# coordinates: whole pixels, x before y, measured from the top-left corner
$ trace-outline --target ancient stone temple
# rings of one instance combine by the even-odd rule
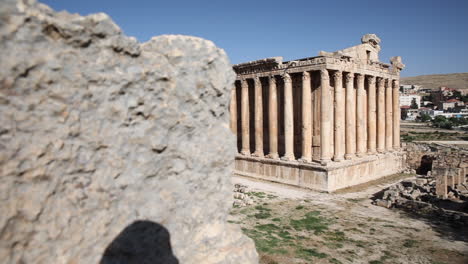
[[[400,146],[399,72],[404,68],[400,57],[391,57],[391,64],[379,62],[380,40],[374,33],[362,36],[362,44],[335,52],[320,52],[319,56],[284,62],[281,56],[234,65],[237,76],[231,95],[231,128],[237,136],[238,148],[235,165],[235,174],[283,183],[328,192],[371,181],[397,172],[402,169],[403,157]]]

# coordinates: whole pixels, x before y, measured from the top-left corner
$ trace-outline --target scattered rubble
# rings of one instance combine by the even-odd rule
[[[236,207],[243,207],[248,205],[252,205],[254,202],[253,198],[251,197],[247,191],[248,186],[240,184],[235,184],[234,187],[234,193],[233,195],[234,199],[233,206]]]
[[[450,221],[455,224],[463,225],[468,224],[468,185],[464,183],[457,185],[453,188],[449,186],[447,199],[439,198],[436,192],[436,181],[433,177],[425,175],[418,175],[414,178],[400,181],[400,182],[385,189],[374,195],[374,199],[373,204],[388,208],[400,208],[418,214],[431,215],[443,218],[446,221]]]

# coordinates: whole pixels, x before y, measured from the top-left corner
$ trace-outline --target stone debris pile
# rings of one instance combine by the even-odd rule
[[[404,180],[385,189],[374,195],[374,200],[372,204],[388,208],[399,208],[410,211],[417,214],[432,215],[443,218],[446,220],[454,222],[457,224],[468,224],[468,184],[458,184],[455,188],[448,187],[448,199],[442,199],[436,196],[436,181],[433,177],[418,175],[416,178]]]
[[[234,193],[233,195],[234,199],[233,206],[238,207],[243,207],[248,205],[252,205],[254,202],[252,196],[251,198],[247,191],[248,186],[240,184],[235,184],[234,187]]]

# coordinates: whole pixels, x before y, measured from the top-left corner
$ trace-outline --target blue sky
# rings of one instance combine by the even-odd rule
[[[106,12],[122,28],[126,35],[133,36],[143,42],[154,36],[164,34],[180,34],[197,36],[211,40],[226,51],[232,63],[239,63],[274,56],[282,56],[287,60],[316,56],[320,50],[333,51],[359,44],[361,35],[368,33],[375,33],[382,39],[380,60],[388,63],[391,56],[402,56],[406,69],[402,72],[402,76],[412,76],[426,74],[468,72],[468,0],[448,0],[440,1],[430,0],[354,1],[350,0],[306,1],[249,0],[213,1],[197,0],[188,1],[166,0],[162,1],[138,0],[129,1],[117,0],[78,0],[45,0],[41,1],[58,11],[63,10],[84,15],[99,12]]]

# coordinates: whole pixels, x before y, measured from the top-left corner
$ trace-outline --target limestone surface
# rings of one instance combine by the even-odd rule
[[[232,203],[232,186],[230,178],[235,152],[235,139],[228,126],[228,103],[229,91],[235,77],[226,54],[211,42],[199,38],[171,35],[155,37],[143,44],[123,34],[119,27],[105,14],[95,14],[84,17],[66,12],[56,13],[45,5],[29,0],[4,0],[0,6],[0,257],[2,263],[98,263],[106,249],[122,230],[137,220],[154,222],[168,229],[173,252],[180,263],[256,263],[258,258],[253,242],[242,234],[239,228],[226,223],[226,218]]]

